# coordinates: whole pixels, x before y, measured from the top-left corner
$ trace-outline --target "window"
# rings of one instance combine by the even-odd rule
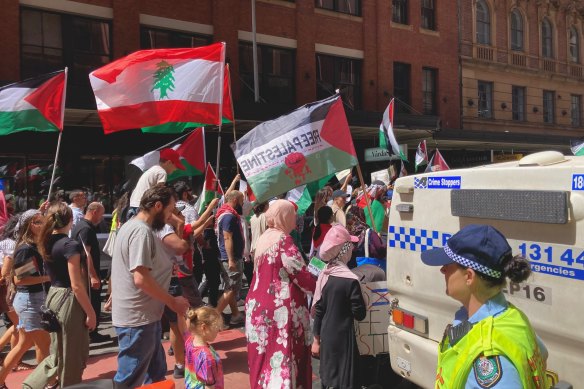
[[[579,38],[578,31],[575,27],[571,27],[569,31],[569,51],[570,61],[574,63],[579,63]]]
[[[554,54],[553,45],[553,32],[551,22],[545,17],[542,22],[541,28],[542,46],[542,56],[545,58],[553,58]]]
[[[437,93],[437,69],[427,68],[423,68],[422,72],[422,76],[423,110],[424,114],[429,115],[436,115],[437,113],[436,99]]]
[[[511,12],[511,49],[517,51],[524,51],[524,33],[523,16],[519,10],[516,9]]]
[[[478,117],[485,119],[493,119],[493,82],[478,81]]]
[[[295,103],[295,85],[294,81],[295,73],[295,55],[293,50],[286,49],[263,45],[258,45],[257,48],[259,91],[262,99],[269,103],[292,105]],[[241,82],[241,94],[243,100],[254,101],[253,57],[253,48],[251,43],[244,42],[240,42],[239,47],[239,66]]]
[[[207,45],[211,43],[211,37],[201,35],[191,34],[174,31],[164,30],[147,27],[141,27],[141,48],[144,49],[167,48],[175,48],[198,47]]]
[[[339,89],[344,103],[353,110],[357,110],[361,108],[361,75],[362,61],[354,59],[317,54],[316,58],[317,74],[317,95],[319,99],[325,98],[334,94],[336,89]]]
[[[394,96],[398,101],[397,102],[402,104],[396,104],[397,112],[402,113],[409,113],[409,106],[411,103],[410,89],[411,91],[411,65],[404,63],[394,62],[393,67]]]
[[[526,91],[525,87],[512,86],[512,119],[515,121],[526,121]]]
[[[92,71],[110,62],[112,57],[111,48],[111,22],[73,15],[56,13],[26,8],[21,8],[21,78],[23,79],[62,69],[67,66],[69,70],[68,77],[68,93],[67,106],[73,108],[88,108],[95,107],[95,100],[90,86],[88,74]]]
[[[476,37],[477,43],[486,45],[490,45],[491,41],[491,29],[490,12],[488,6],[484,0],[478,0],[476,6]]]
[[[580,95],[571,95],[571,123],[573,127],[581,127],[582,125],[582,96]]]
[[[360,0],[316,0],[315,4],[317,8],[321,8],[343,13],[359,16],[361,15],[361,5]]]
[[[421,13],[422,19],[421,24],[422,28],[430,30],[436,30],[435,9],[435,0],[422,0],[421,5]]]
[[[544,123],[549,124],[553,124],[555,121],[555,92],[543,90],[543,117]]]
[[[392,21],[396,23],[404,24],[408,25],[408,0],[393,0],[392,7]]]

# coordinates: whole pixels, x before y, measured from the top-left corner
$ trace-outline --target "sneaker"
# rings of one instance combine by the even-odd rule
[[[97,332],[92,332],[91,334],[90,332],[90,337],[91,343],[101,343],[108,342],[111,340],[111,336],[107,335],[104,335]]]
[[[176,379],[180,379],[184,378],[185,369],[183,365],[183,367],[180,367],[177,365],[174,366],[173,377]]]
[[[167,352],[168,355],[170,356],[174,356],[174,351],[172,346],[170,346]]]
[[[229,323],[232,326],[240,326],[244,324],[245,322],[245,317],[244,315],[240,313],[238,316],[234,317],[232,316]]]

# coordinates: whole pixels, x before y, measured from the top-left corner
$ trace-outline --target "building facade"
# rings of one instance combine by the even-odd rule
[[[253,101],[252,6],[250,0],[79,0],[0,0],[3,17],[0,44],[0,85],[68,67],[69,71],[65,124],[60,161],[63,188],[86,187],[112,195],[128,176],[127,165],[131,156],[140,155],[176,138],[171,136],[143,134],[136,130],[105,136],[102,132],[88,78],[88,72],[138,49],[199,46],[218,41],[226,41],[238,136],[265,120],[274,118],[297,107],[340,91],[360,158],[365,148],[376,146],[381,114],[392,97],[396,98],[396,130],[401,143],[409,143],[410,149],[438,128],[457,129],[461,128],[458,52],[457,4],[453,1],[439,3],[434,0],[255,0],[260,102]],[[5,187],[30,195],[46,189],[46,169],[54,157],[57,134],[23,132],[0,138],[0,175]],[[233,138],[231,125],[223,128],[222,177],[231,177],[235,170],[233,156],[228,147]],[[217,139],[216,130],[208,129],[207,154],[209,161],[214,162]],[[30,173],[32,165],[44,174],[39,177]],[[363,169],[375,170],[375,164]]]
[[[584,26],[584,2],[580,0],[473,0],[461,2],[462,121],[463,131],[451,131],[452,137],[463,140],[480,141],[503,145],[506,150],[513,147],[517,150],[552,149],[569,152],[569,141],[584,136],[584,120],[582,116],[584,87],[584,73],[582,45]]]

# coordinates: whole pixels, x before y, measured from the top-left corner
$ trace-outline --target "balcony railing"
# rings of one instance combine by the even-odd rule
[[[526,67],[527,65],[527,59],[526,55],[522,54],[512,53],[511,56],[511,64],[517,66]]]
[[[542,69],[547,72],[556,72],[556,62],[553,60],[547,59],[543,59],[542,62]]]
[[[477,46],[476,49],[476,57],[479,59],[489,61],[493,61],[493,48],[489,47]]]
[[[572,77],[576,77],[577,78],[582,79],[584,75],[582,66],[576,65],[570,65],[569,68],[569,72]]]

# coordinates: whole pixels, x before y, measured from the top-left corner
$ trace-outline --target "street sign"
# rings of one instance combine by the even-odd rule
[[[376,148],[369,148],[365,149],[364,154],[364,160],[367,162],[385,161],[394,160],[400,160],[399,156],[390,154],[387,149],[378,147]],[[401,150],[403,151],[405,146],[405,153],[407,153],[407,145],[399,145]]]

